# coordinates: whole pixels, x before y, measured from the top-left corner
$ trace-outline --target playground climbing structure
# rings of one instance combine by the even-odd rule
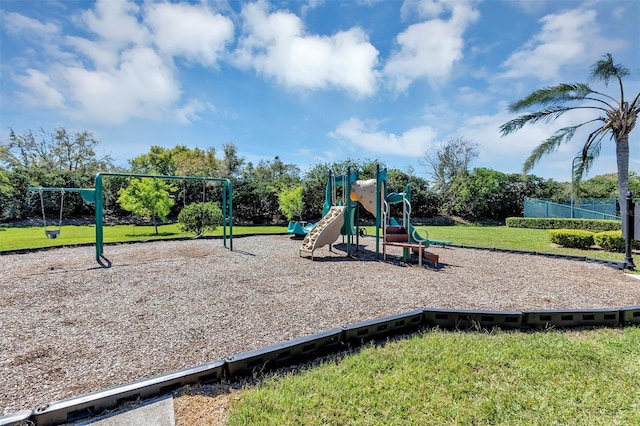
[[[376,254],[379,258],[381,247],[384,260],[387,255],[387,247],[393,246],[403,248],[403,261],[408,261],[410,251],[418,255],[418,262],[421,267],[424,258],[437,267],[438,256],[428,251],[430,244],[448,245],[452,242],[430,240],[425,229],[418,229],[411,224],[410,188],[408,184],[404,193],[387,193],[387,171],[378,166],[375,179],[359,180],[349,167],[347,175],[329,174],[323,211],[323,219],[312,228],[304,239],[300,254],[304,252],[311,253],[312,260],[314,251],[323,246],[332,244],[342,235],[346,237],[347,247],[347,255],[351,255],[351,251],[354,237],[356,250],[359,246],[358,240],[360,233],[358,227],[359,220],[358,205],[362,206],[376,218]],[[400,205],[402,212],[398,221],[391,216],[392,205]]]
[[[356,248],[359,243],[359,228],[357,224],[359,220],[358,209],[358,202],[352,196],[352,186],[357,180],[357,173],[352,173],[349,167],[346,174],[335,174],[330,172],[327,180],[322,219],[313,226],[304,239],[300,252],[300,256],[303,252],[310,253],[312,258],[315,250],[328,245],[330,250],[333,243],[342,235],[346,237],[347,253],[351,254],[352,247],[355,238]]]

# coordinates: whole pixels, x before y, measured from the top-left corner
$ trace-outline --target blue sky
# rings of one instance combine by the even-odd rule
[[[0,0],[0,136],[6,143],[9,127],[18,132],[63,127],[70,131],[91,131],[118,165],[127,166],[127,160],[148,151],[151,146],[215,147],[221,158],[222,144],[233,141],[244,158],[253,163],[278,156],[285,162],[299,165],[304,170],[319,161],[340,161],[348,158],[378,160],[405,171],[410,167],[426,178],[430,172],[420,164],[422,156],[456,136],[478,143],[479,154],[472,167],[486,167],[508,173],[519,172],[530,150],[560,127],[594,116],[584,112],[560,118],[555,125],[531,125],[509,137],[500,137],[499,126],[515,116],[507,112],[507,105],[536,89],[562,82],[586,82],[590,65],[608,52],[632,72],[625,84],[628,97],[640,92],[640,2],[632,0],[581,1],[567,0],[382,0],[234,1]],[[569,181],[572,158],[578,153],[587,134],[577,134],[572,141],[541,161],[531,173],[547,178]],[[589,176],[616,171],[614,143],[607,141]],[[630,133],[631,169],[640,173],[640,129]],[[616,87],[594,87],[617,96]]]

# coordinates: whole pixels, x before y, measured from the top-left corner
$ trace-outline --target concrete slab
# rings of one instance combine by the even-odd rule
[[[115,412],[99,418],[90,419],[80,423],[74,423],[74,425],[83,426],[175,426],[175,416],[173,398],[169,396],[151,400],[141,405],[136,406],[129,410]]]

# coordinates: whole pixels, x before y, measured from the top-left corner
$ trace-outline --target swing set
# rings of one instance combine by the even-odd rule
[[[28,191],[34,191],[39,193],[40,203],[42,214],[44,229],[46,237],[50,239],[56,239],[60,234],[62,225],[64,201],[65,193],[80,193],[83,200],[90,203],[94,203],[95,196],[95,192],[93,189],[79,188],[58,188],[36,187],[29,187]],[[44,201],[44,192],[60,192],[60,204],[58,224],[57,229],[48,229]]]
[[[233,193],[231,180],[224,178],[181,176],[149,175],[145,174],[113,173],[97,173],[95,177],[95,188],[64,188],[42,187],[28,187],[28,191],[39,192],[46,238],[55,239],[60,236],[63,217],[64,193],[79,193],[84,201],[95,205],[95,209],[96,261],[101,264],[104,257],[104,210],[103,177],[123,177],[180,180],[186,185],[186,181],[203,181],[203,196],[205,198],[206,182],[222,182],[223,244],[227,248],[227,237],[229,241],[229,249],[233,252]],[[60,192],[60,211],[57,229],[48,229],[44,205],[43,192]],[[227,225],[229,229],[227,236]]]

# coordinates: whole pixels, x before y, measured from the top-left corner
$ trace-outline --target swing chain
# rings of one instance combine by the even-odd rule
[[[43,222],[44,226],[45,234],[48,238],[55,239],[60,233],[62,222],[63,216],[64,196],[65,192],[64,189],[61,189],[60,210],[59,215],[58,230],[48,230],[47,227],[46,215],[44,203],[43,198],[43,191],[41,188],[39,191],[40,197],[40,201],[42,212]]]

